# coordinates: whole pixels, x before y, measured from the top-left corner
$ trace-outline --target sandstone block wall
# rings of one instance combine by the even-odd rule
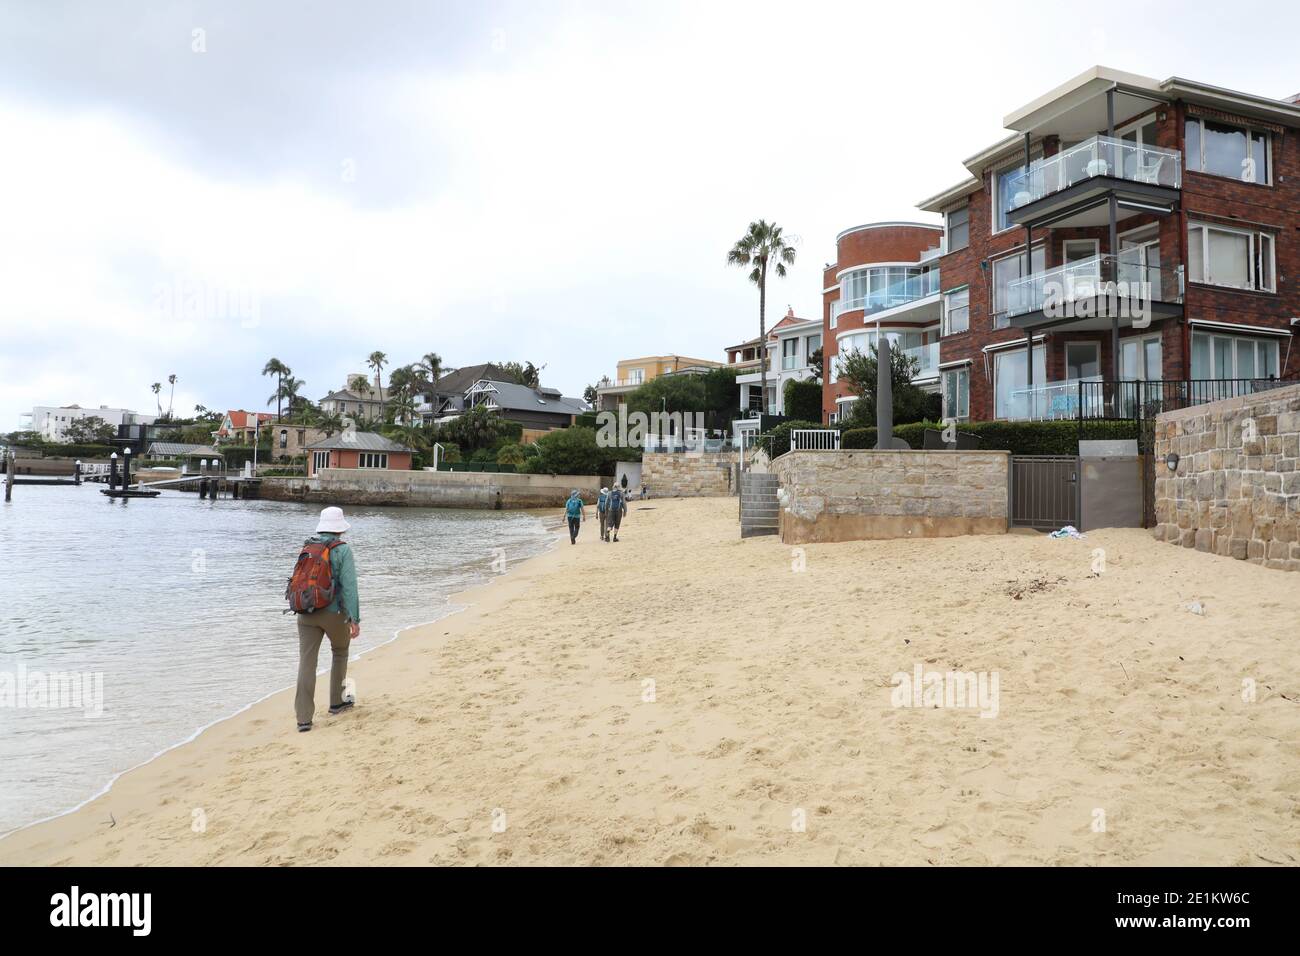
[[[1008,521],[1008,453],[1003,451],[860,451],[796,451],[777,458],[771,465],[781,484],[781,539],[786,543],[1006,533]]]
[[[1154,443],[1156,538],[1176,544],[1284,570],[1300,570],[1300,408],[1300,385],[1286,387],[1165,413],[1157,418]],[[1170,470],[1165,461],[1171,453],[1179,455],[1176,470]]]
[[[738,456],[733,452],[703,452],[698,454],[685,452],[648,452],[643,455],[641,475],[650,497],[694,497],[727,496],[735,494],[733,478]]]

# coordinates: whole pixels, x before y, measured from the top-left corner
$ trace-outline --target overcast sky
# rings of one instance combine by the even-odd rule
[[[275,2],[271,0],[193,2],[4,0],[0,13],[0,426],[9,431],[35,403],[156,407],[149,385],[177,374],[175,408],[262,408],[274,385],[258,373],[272,355],[291,366],[313,400],[342,385],[376,348],[401,365],[434,350],[451,366],[512,359],[545,365],[542,381],[577,396],[624,357],[670,352],[723,360],[723,347],[757,334],[757,293],[724,258],[751,218],[775,219],[798,241],[798,265],[769,289],[769,314],[820,315],[820,272],[841,229],[867,221],[924,218],[914,203],[962,179],[961,159],[1003,137],[1002,116],[1096,63],[1162,79],[1172,74],[1278,98],[1300,92],[1296,4],[1123,3],[1010,4],[622,3]]]

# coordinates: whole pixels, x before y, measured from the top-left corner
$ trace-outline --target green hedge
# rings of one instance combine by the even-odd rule
[[[979,436],[982,450],[1005,450],[1018,455],[1078,455],[1078,440],[1130,440],[1138,438],[1138,423],[1130,421],[1084,421],[1082,432],[1076,419],[1044,422],[1002,421],[964,423],[957,425],[958,431]],[[841,436],[841,449],[870,449],[876,446],[877,429],[873,428],[846,429]],[[923,448],[925,428],[944,429],[942,423],[921,423],[895,426],[893,435],[906,441],[915,449]]]
[[[791,438],[790,431],[797,429],[822,429],[828,427],[818,422],[794,420],[788,420],[777,426],[765,434],[759,436],[756,443],[773,459],[790,451]]]

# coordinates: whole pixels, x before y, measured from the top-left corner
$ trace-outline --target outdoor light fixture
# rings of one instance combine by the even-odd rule
[[[1168,469],[1172,472],[1176,471],[1179,463],[1179,454],[1171,452],[1166,457],[1165,462]]]

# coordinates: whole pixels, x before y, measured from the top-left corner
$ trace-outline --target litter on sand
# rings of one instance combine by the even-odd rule
[[[1049,534],[1050,538],[1066,538],[1081,539],[1086,536],[1071,525],[1066,525],[1060,529]]]

